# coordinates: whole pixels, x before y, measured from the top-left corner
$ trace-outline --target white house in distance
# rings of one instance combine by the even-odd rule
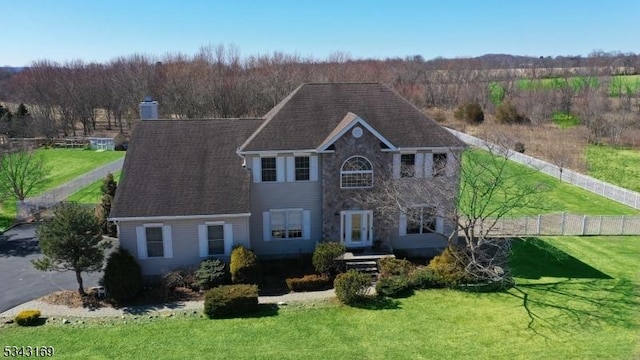
[[[443,220],[437,208],[434,214],[425,211],[418,221],[409,222],[400,213],[394,228],[381,231],[375,208],[362,208],[355,195],[372,190],[383,172],[391,173],[394,177],[409,176],[421,177],[448,176],[455,180],[457,163],[451,157],[465,146],[447,131],[393,90],[379,83],[310,83],[301,85],[263,117],[247,119],[152,120],[140,122],[133,131],[123,169],[123,180],[119,186],[110,216],[118,224],[120,244],[137,258],[145,275],[159,275],[171,269],[196,264],[210,256],[228,257],[234,245],[243,245],[254,250],[259,257],[289,256],[312,252],[319,241],[341,241],[349,248],[368,248],[375,244],[388,249],[440,249],[446,246],[446,235],[454,226]]]

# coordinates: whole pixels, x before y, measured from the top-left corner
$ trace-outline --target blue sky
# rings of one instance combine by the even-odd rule
[[[587,55],[594,50],[640,53],[640,0],[481,0],[474,1],[452,0],[337,1],[331,0],[266,0],[262,1],[230,0],[225,1],[203,0],[164,1],[131,0],[0,0],[0,65],[25,66],[35,60],[46,59],[62,62],[75,59],[104,62],[119,56],[142,53],[161,57],[168,52],[196,53],[201,46],[233,43],[243,56],[270,53],[277,51],[308,57],[323,58],[336,51],[348,52],[352,58],[379,58],[421,55],[426,59],[437,57],[468,57],[491,53],[504,53],[536,56]]]

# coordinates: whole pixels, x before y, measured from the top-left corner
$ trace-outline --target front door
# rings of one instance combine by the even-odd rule
[[[341,222],[342,242],[348,247],[362,247],[371,246],[373,234],[372,228],[373,222],[373,213],[369,210],[348,210],[341,212]]]

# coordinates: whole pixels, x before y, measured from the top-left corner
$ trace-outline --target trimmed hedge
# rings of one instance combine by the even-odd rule
[[[234,284],[256,284],[260,283],[261,277],[261,273],[260,264],[254,252],[242,246],[238,246],[233,249],[231,254],[230,265],[231,279]]]
[[[421,267],[415,269],[410,273],[408,278],[409,286],[415,289],[422,289],[439,288],[444,287],[445,284],[443,282],[433,271],[433,270],[427,267]]]
[[[334,282],[334,286],[337,298],[343,303],[348,305],[352,305],[357,303],[364,299],[366,290],[371,284],[371,280],[370,276],[352,269],[344,273],[338,275]]]
[[[23,326],[31,326],[36,325],[42,313],[38,310],[22,310],[15,316],[14,320],[18,325]]]
[[[337,257],[345,253],[346,249],[344,244],[337,242],[325,242],[317,244],[313,254],[312,261],[313,265],[317,272],[327,274],[338,271],[338,264]]]
[[[210,318],[219,318],[247,314],[258,310],[258,289],[257,285],[239,284],[235,285],[222,285],[207,291],[205,295],[204,306],[204,313]]]
[[[297,292],[315,291],[320,290],[324,290],[329,288],[331,283],[330,278],[326,275],[322,275],[313,274],[309,275],[306,275],[301,278],[288,278],[285,280],[288,288],[292,291]]]
[[[140,266],[134,257],[126,250],[119,248],[110,254],[107,260],[102,281],[108,297],[113,300],[119,305],[137,296],[142,288],[142,274]]]

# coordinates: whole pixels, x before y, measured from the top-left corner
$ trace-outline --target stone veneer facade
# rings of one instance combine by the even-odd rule
[[[392,154],[388,152],[382,152],[381,143],[379,139],[365,128],[361,127],[363,131],[362,137],[357,138],[352,135],[351,129],[334,142],[335,152],[322,154],[322,181],[323,231],[323,241],[340,241],[341,236],[340,223],[340,211],[347,210],[374,210],[374,209],[363,209],[356,199],[363,193],[372,189],[344,189],[340,187],[341,178],[340,173],[344,161],[353,156],[361,156],[366,158],[372,163],[373,173],[373,184],[376,185],[376,176],[381,174],[381,170],[390,171],[392,164]],[[380,238],[375,235],[382,233],[376,220],[374,211],[373,228],[373,240],[383,241],[382,246],[388,246],[389,239]]]

